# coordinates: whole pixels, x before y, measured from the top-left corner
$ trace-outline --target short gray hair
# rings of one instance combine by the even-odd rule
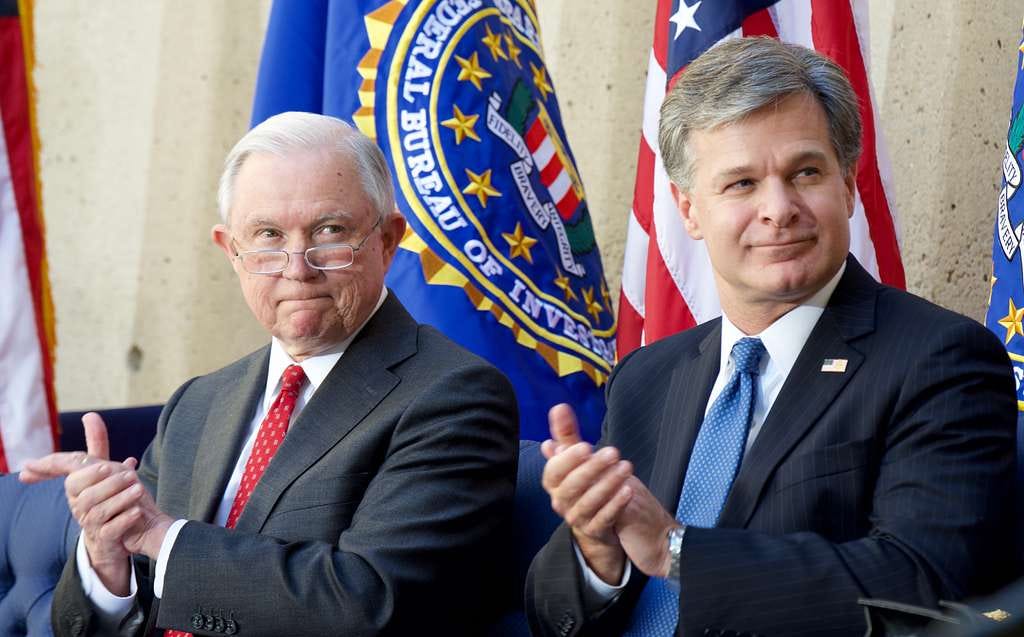
[[[659,147],[669,179],[682,189],[691,187],[694,159],[688,149],[691,132],[709,130],[741,121],[758,110],[796,94],[806,94],[814,97],[824,110],[830,133],[830,140],[844,175],[849,175],[856,165],[861,152],[861,125],[857,97],[842,69],[829,59],[807,48],[766,37],[751,37],[725,41],[704,53],[689,65],[663,102],[659,127]]]
[[[365,194],[382,218],[395,212],[395,196],[390,174],[385,157],[375,142],[342,120],[329,116],[303,112],[285,112],[269,118],[253,128],[237,142],[226,157],[217,195],[220,218],[227,225],[233,199],[235,180],[248,157],[256,153],[263,153],[284,157],[292,153],[307,151],[328,150],[354,162]]]

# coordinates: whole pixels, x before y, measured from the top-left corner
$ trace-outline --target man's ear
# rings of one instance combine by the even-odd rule
[[[220,247],[230,261],[233,262],[236,255],[235,250],[231,243],[231,234],[227,226],[223,224],[215,224],[211,230],[211,238],[214,244]]]
[[[695,240],[699,240],[703,239],[703,235],[700,229],[698,220],[695,214],[695,210],[690,192],[681,190],[675,183],[670,182],[671,193],[676,206],[679,211],[683,221],[685,230],[690,237]]]
[[[855,165],[844,178],[844,183],[846,191],[846,201],[848,209],[848,218],[852,218],[854,211],[855,205],[857,169]]]
[[[402,214],[396,210],[386,216],[382,222],[381,232],[383,249],[383,253],[385,260],[385,264],[389,265],[406,231],[406,220]]]

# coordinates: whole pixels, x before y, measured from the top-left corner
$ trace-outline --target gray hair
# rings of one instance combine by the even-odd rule
[[[235,179],[248,157],[255,153],[264,153],[282,157],[298,152],[326,149],[354,162],[365,194],[382,217],[395,212],[395,196],[390,174],[385,157],[375,142],[342,120],[329,116],[303,112],[285,112],[266,119],[241,138],[227,155],[218,188],[218,207],[222,221],[227,225],[233,199]]]
[[[807,48],[766,37],[730,39],[708,50],[690,64],[662,103],[659,129],[659,147],[668,176],[678,187],[685,189],[692,186],[693,158],[687,147],[692,132],[708,130],[738,122],[759,110],[795,94],[806,94],[814,97],[824,110],[830,133],[830,140],[844,175],[849,175],[858,161],[861,151],[861,125],[857,97],[842,69],[829,59]]]

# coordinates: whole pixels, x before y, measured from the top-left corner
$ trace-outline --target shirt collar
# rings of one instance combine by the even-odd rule
[[[314,393],[316,391],[356,337],[381,307],[388,295],[388,290],[384,286],[376,305],[367,318],[349,337],[340,343],[328,349],[306,359],[300,363]],[[271,346],[266,388],[263,400],[264,412],[268,409],[280,386],[280,379],[286,368],[295,363],[285,350],[283,345],[277,338],[273,336]]]
[[[736,341],[747,336],[754,336],[761,339],[769,356],[762,359],[760,369],[764,370],[769,361],[782,373],[783,377],[787,377],[811,332],[821,316],[844,272],[846,265],[845,260],[838,271],[826,284],[804,303],[783,315],[758,335],[746,335],[723,314],[722,319],[721,355],[722,367],[731,366],[730,354]]]

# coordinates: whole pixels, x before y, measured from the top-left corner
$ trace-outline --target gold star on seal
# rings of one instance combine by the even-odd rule
[[[583,289],[584,303],[586,307],[586,311],[593,316],[595,323],[599,322],[600,315],[603,311],[601,304],[595,299],[595,295],[593,287]]]
[[[441,125],[446,127],[454,131],[456,144],[459,145],[467,137],[478,142],[482,140],[475,132],[475,125],[479,118],[478,114],[468,115],[462,113],[458,106],[453,104],[453,118],[441,122]]]
[[[474,52],[469,59],[463,58],[457,55],[455,57],[457,62],[461,68],[457,79],[461,81],[470,81],[478,90],[482,90],[481,80],[492,77],[492,74],[485,70],[479,65],[478,52]]]
[[[507,32],[503,36],[505,40],[509,58],[517,67],[521,69],[522,65],[519,59],[519,56],[523,50],[515,43],[515,37],[511,32]]]
[[[602,280],[600,287],[600,293],[604,302],[604,306],[610,313],[611,309],[611,296],[604,280]]]
[[[508,58],[501,46],[502,35],[493,33],[488,25],[485,24],[485,27],[487,35],[481,40],[490,52],[494,61],[501,59],[508,59]]]
[[[471,183],[462,190],[463,194],[476,195],[481,205],[486,208],[488,197],[500,197],[501,193],[492,186],[491,181],[492,170],[489,169],[480,174],[475,173],[468,169],[464,169]]]
[[[1009,343],[1014,334],[1024,336],[1024,325],[1022,325],[1022,319],[1024,319],[1024,308],[1017,309],[1012,298],[1009,301],[1009,307],[1008,314],[999,320],[998,324],[1006,329],[1005,343]]]
[[[571,286],[570,279],[567,277],[559,270],[558,275],[554,280],[554,284],[563,291],[563,294],[566,302],[577,299],[578,298]]]
[[[548,83],[544,69],[536,66],[530,61],[530,65],[533,77],[533,81],[536,87],[541,94],[542,98],[546,100],[548,94],[554,91],[553,90],[552,86]]]
[[[517,222],[513,233],[502,233],[503,238],[508,242],[510,251],[510,258],[522,257],[532,264],[532,255],[530,250],[539,240],[525,235],[520,222]]]
[[[1019,51],[1023,54],[1024,54],[1024,42],[1023,40],[1019,47]],[[1022,59],[1022,64],[1021,68],[1024,69],[1024,59]]]

